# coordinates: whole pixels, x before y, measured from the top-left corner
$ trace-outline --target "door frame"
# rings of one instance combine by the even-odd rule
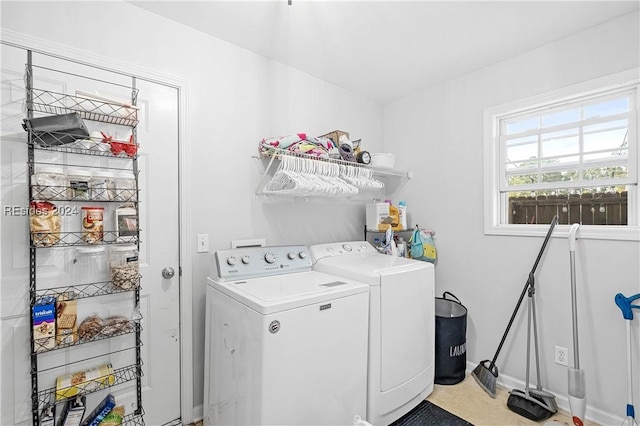
[[[183,265],[193,265],[193,260],[189,240],[191,233],[190,217],[191,195],[190,176],[184,172],[190,169],[190,153],[189,144],[185,143],[188,138],[187,112],[188,98],[188,82],[179,78],[112,58],[86,51],[67,45],[56,43],[10,30],[0,29],[0,43],[69,61],[171,87],[178,91],[178,151],[179,207],[179,273],[180,363],[180,415],[182,424],[194,423],[193,380],[193,334],[191,310],[187,308],[192,307],[192,286],[184,283],[193,283],[192,267],[183,268]],[[108,68],[99,64],[109,64]]]

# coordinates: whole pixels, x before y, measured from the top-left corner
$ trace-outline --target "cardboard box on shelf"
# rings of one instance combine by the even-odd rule
[[[95,390],[103,387],[112,386],[115,382],[115,378],[111,364],[106,364],[99,367],[83,371],[68,374],[58,377],[56,381],[56,400],[58,401],[75,396],[81,393]]]
[[[77,300],[74,299],[75,295],[72,291],[59,296],[56,306],[56,344],[59,345],[76,343],[78,341],[77,320]]]
[[[47,296],[38,300],[32,309],[32,320],[34,344],[34,352],[41,352],[55,348],[56,309],[56,300],[54,296]]]

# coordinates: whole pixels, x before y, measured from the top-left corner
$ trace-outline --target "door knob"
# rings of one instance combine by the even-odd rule
[[[173,268],[171,267],[167,267],[162,270],[162,274],[163,278],[169,279],[173,277],[175,274],[175,272]]]

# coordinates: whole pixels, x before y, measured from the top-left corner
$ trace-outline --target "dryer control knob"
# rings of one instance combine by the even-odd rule
[[[237,263],[237,259],[233,256],[231,256],[227,258],[227,264],[232,266],[236,264]]]
[[[287,255],[287,257],[291,260],[295,259],[296,257],[296,253],[294,252],[289,252]]]
[[[241,260],[243,264],[249,264],[251,261],[251,257],[247,255],[246,255],[242,257]]]
[[[352,247],[348,244],[344,244],[342,247],[345,251],[350,252],[352,251]]]
[[[274,263],[276,259],[274,254],[272,253],[266,253],[264,257],[265,261],[270,264]]]
[[[307,253],[303,251],[300,251],[298,255],[301,259],[305,259],[307,257]]]

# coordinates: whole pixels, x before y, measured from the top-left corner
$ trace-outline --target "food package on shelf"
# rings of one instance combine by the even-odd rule
[[[75,396],[80,393],[92,391],[103,387],[112,386],[115,382],[115,377],[113,373],[113,369],[111,364],[106,364],[101,366],[87,370],[68,374],[58,377],[56,383],[56,400],[61,400]]]
[[[67,401],[64,407],[61,417],[61,426],[80,426],[83,417],[86,409],[86,396],[80,396],[68,401]]]
[[[84,420],[82,421],[81,426],[98,426],[101,422],[114,408],[116,404],[115,398],[111,393],[104,398],[92,412],[88,414]]]
[[[118,426],[122,424],[124,419],[125,414],[125,410],[124,406],[115,406],[113,410],[109,412],[99,424],[99,426]]]
[[[32,201],[30,204],[29,215],[30,213],[30,228],[33,245],[37,247],[51,247],[60,241],[61,223],[61,219],[56,206],[52,203],[45,201]]]
[[[73,344],[78,342],[77,309],[77,300],[74,299],[75,295],[73,291],[59,295],[56,307],[56,345]]]
[[[55,348],[56,308],[56,300],[54,296],[47,296],[37,300],[32,309],[32,320],[34,344],[34,352],[41,352]]]

